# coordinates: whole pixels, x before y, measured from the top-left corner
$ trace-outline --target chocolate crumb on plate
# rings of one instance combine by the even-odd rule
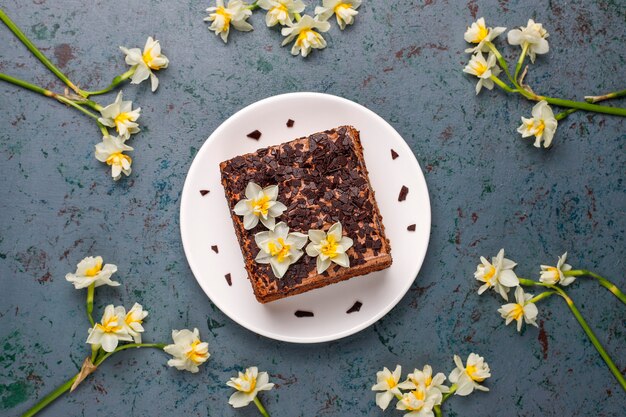
[[[230,273],[227,273],[225,276],[226,281],[230,287],[231,285],[232,287],[232,278]]]
[[[360,311],[361,308],[363,304],[359,301],[356,301],[352,307],[346,311],[347,314],[351,314],[351,313]]]
[[[290,128],[294,126],[294,120],[290,119],[289,118],[286,124],[286,126]]]
[[[219,250],[217,245],[212,245],[211,248],[215,253],[219,253]]]
[[[416,224],[412,224],[407,227],[407,230],[412,232],[416,230]]]
[[[210,192],[209,190],[203,190],[205,189],[199,191],[202,197],[203,196],[204,196]]]
[[[403,185],[401,189],[399,194],[398,201],[405,201],[409,191],[408,187],[407,187]]]
[[[294,314],[295,314],[295,316],[299,318],[308,317],[313,317],[315,313],[308,311],[297,310]]]
[[[391,156],[393,160],[394,160],[399,157],[399,155],[395,150],[391,149]]]
[[[254,130],[254,131],[248,134],[247,133],[247,138],[248,137],[255,140],[259,140],[262,134],[261,133],[259,130]]]

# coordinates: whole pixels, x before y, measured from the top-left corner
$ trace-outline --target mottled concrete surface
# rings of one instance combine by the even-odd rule
[[[162,87],[153,95],[146,84],[124,87],[125,95],[141,106],[143,132],[136,137],[132,178],[113,183],[105,166],[93,159],[93,146],[100,138],[95,125],[85,117],[50,100],[1,84],[0,181],[0,415],[18,415],[76,371],[87,350],[83,292],[75,291],[63,278],[84,255],[97,254],[118,265],[121,287],[98,290],[96,312],[106,303],[142,303],[150,312],[144,340],[168,340],[170,329],[197,326],[210,344],[211,360],[197,376],[167,368],[165,355],[155,351],[123,352],[107,363],[76,392],[62,398],[47,410],[47,415],[146,415],[254,416],[255,408],[232,410],[226,403],[231,390],[223,384],[240,366],[255,364],[270,372],[278,388],[262,397],[273,416],[379,416],[370,387],[379,368],[400,363],[407,369],[426,363],[446,372],[452,369],[452,354],[482,353],[492,366],[491,393],[451,399],[444,407],[448,416],[624,416],[626,397],[561,300],[552,298],[541,306],[540,328],[517,333],[504,325],[496,311],[500,303],[493,295],[478,297],[472,274],[480,254],[491,255],[504,245],[522,275],[536,276],[539,263],[553,262],[566,249],[574,266],[595,269],[625,287],[625,123],[622,118],[576,113],[561,123],[551,151],[537,150],[515,133],[521,115],[530,115],[531,103],[495,91],[474,96],[474,81],[460,73],[465,61],[463,31],[474,17],[486,16],[488,24],[515,27],[534,17],[550,31],[551,54],[540,57],[527,79],[538,91],[571,98],[625,88],[626,33],[624,1],[597,1],[365,1],[355,25],[341,34],[334,24],[328,35],[329,48],[304,60],[290,56],[277,31],[264,28],[262,13],[253,15],[254,33],[232,33],[227,47],[209,31],[203,20],[206,1],[98,1],[89,6],[79,0],[5,0],[1,6],[48,55],[78,83],[95,89],[126,69],[117,45],[140,46],[151,33],[160,39],[172,66],[159,74]],[[299,346],[268,340],[241,328],[216,309],[203,294],[189,270],[180,243],[178,217],[180,193],[190,162],[205,139],[225,118],[245,106],[268,96],[291,91],[326,91],[364,104],[390,122],[408,141],[423,168],[431,191],[433,214],[432,239],[426,261],[412,289],[394,310],[377,324],[345,340],[314,346]],[[597,284],[583,280],[570,288],[575,300],[621,369],[626,372],[625,307]],[[0,70],[61,91],[61,86],[3,26]],[[518,50],[502,47],[511,60]]]

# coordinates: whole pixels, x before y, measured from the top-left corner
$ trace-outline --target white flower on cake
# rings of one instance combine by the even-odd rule
[[[259,7],[267,11],[266,18],[266,26],[271,27],[280,24],[284,26],[292,23],[294,18],[294,13],[301,13],[305,8],[305,4],[300,0],[260,0],[256,3]]]
[[[557,267],[542,265],[541,264],[540,281],[547,284],[553,284],[551,285],[559,284],[563,286],[566,286],[574,282],[576,278],[572,276],[565,276],[564,273],[571,270],[572,266],[566,263],[567,253],[566,251],[562,256],[558,257],[558,262],[556,266]]]
[[[371,391],[381,391],[376,394],[376,405],[385,410],[388,406],[391,400],[396,396],[402,395],[400,389],[399,382],[401,375],[401,366],[398,364],[392,373],[386,366],[382,371],[377,372],[376,376],[377,378],[377,383],[371,387]]]
[[[476,86],[476,95],[480,92],[483,87],[492,90],[494,86],[494,81],[490,78],[493,76],[497,76],[501,70],[496,64],[496,56],[490,52],[486,61],[481,51],[472,56],[467,66],[462,71],[475,76],[479,79]]]
[[[291,50],[291,55],[297,55],[300,53],[304,58],[310,53],[311,49],[322,49],[326,47],[326,42],[319,32],[327,32],[330,28],[330,23],[326,21],[321,21],[316,17],[315,19],[308,15],[304,15],[296,24],[292,23],[281,30],[281,34],[286,37],[281,44],[284,46],[295,40],[294,44]]]
[[[255,235],[255,241],[260,250],[255,259],[256,262],[263,264],[270,264],[274,275],[278,278],[282,278],[290,265],[298,261],[303,254],[302,250],[308,239],[306,235],[297,232],[289,233],[289,228],[283,221],[275,225],[274,230],[260,232]]]
[[[85,343],[97,346],[101,346],[104,351],[108,352],[112,352],[117,348],[119,341],[133,341],[132,337],[128,332],[123,324],[124,318],[126,314],[124,308],[120,306],[116,307],[112,305],[108,305],[105,309],[103,316],[100,323],[96,323],[94,327],[89,329],[89,335]]]
[[[471,394],[474,390],[489,391],[489,389],[479,384],[491,376],[489,366],[484,360],[484,358],[472,352],[467,359],[467,365],[465,366],[458,355],[454,355],[454,361],[457,367],[450,373],[449,378],[450,382],[457,385],[457,389],[454,395],[465,396]]]
[[[231,378],[226,384],[231,387],[235,388],[237,392],[233,393],[229,400],[229,404],[236,408],[247,406],[251,402],[257,397],[259,391],[267,391],[272,389],[275,384],[269,382],[269,377],[267,372],[258,372],[258,367],[250,367],[245,370],[246,373],[238,372],[238,377]]]
[[[506,326],[514,320],[517,321],[517,332],[521,331],[522,323],[524,321],[528,324],[537,326],[536,319],[538,314],[538,310],[535,304],[529,301],[534,297],[530,294],[526,294],[520,285],[515,289],[515,295],[516,303],[511,303],[503,305],[501,307],[498,311],[505,320]]]
[[[313,229],[308,231],[308,236],[311,242],[306,248],[307,255],[313,257],[317,257],[316,265],[318,274],[323,273],[333,262],[343,267],[350,267],[350,261],[346,252],[353,244],[353,239],[342,235],[342,226],[339,221],[330,227],[328,233],[318,230]]]
[[[416,387],[416,389],[410,392],[402,394],[401,398],[397,404],[396,409],[400,410],[409,411],[405,416],[410,417],[433,417],[434,415],[432,410],[435,405],[436,396],[442,394],[437,390],[427,390],[424,386],[420,385]]]
[[[287,208],[283,203],[276,201],[278,194],[278,186],[273,185],[262,189],[255,182],[250,182],[245,189],[245,195],[246,199],[240,200],[235,206],[233,210],[236,214],[243,217],[244,229],[249,230],[257,226],[259,220],[268,229],[273,230],[275,226],[275,219],[281,215]]]
[[[517,130],[522,136],[524,138],[535,135],[535,139],[534,146],[540,148],[542,141],[544,148],[548,148],[551,144],[558,125],[558,122],[554,115],[553,111],[545,100],[542,100],[535,105],[532,110],[532,118],[521,118],[523,123]]]
[[[212,22],[208,30],[214,31],[216,35],[219,35],[226,44],[228,37],[231,24],[237,30],[246,32],[254,29],[246,20],[251,16],[252,12],[247,4],[240,0],[230,0],[226,7],[223,0],[216,0],[216,6],[205,9],[210,15],[203,20]]]
[[[199,372],[199,366],[208,360],[210,354],[208,351],[208,343],[200,341],[198,328],[194,328],[193,332],[187,329],[172,331],[172,337],[174,344],[166,345],[163,350],[174,357],[166,363],[171,367],[175,367],[179,370],[185,370],[194,373]]]
[[[66,280],[70,282],[78,289],[86,288],[93,284],[96,288],[102,285],[119,286],[119,282],[113,281],[109,278],[117,271],[117,266],[113,264],[105,264],[103,267],[103,260],[101,256],[93,257],[90,256],[85,258],[78,263],[76,272],[66,274]]]
[[[317,6],[315,9],[315,13],[318,17],[319,20],[324,21],[329,19],[334,13],[336,16],[337,22],[341,30],[345,29],[346,25],[353,24],[355,15],[359,14],[357,10],[361,4],[361,0],[323,0],[322,6]]]
[[[501,249],[495,258],[492,258],[492,264],[484,257],[480,258],[481,262],[478,266],[474,275],[477,280],[485,283],[478,289],[478,294],[481,294],[488,289],[492,288],[502,296],[506,300],[508,300],[508,292],[510,288],[519,286],[519,280],[513,269],[517,264],[509,259],[504,258],[504,249]]]
[[[415,369],[414,372],[407,376],[407,381],[401,384],[401,388],[406,389],[416,389],[421,386],[425,388],[427,392],[427,396],[432,399],[436,405],[440,404],[442,401],[443,393],[447,393],[451,390],[447,386],[443,385],[447,377],[442,373],[437,373],[434,377],[432,373],[432,367],[429,365],[425,365],[423,370]]]
[[[159,82],[154,72],[168,67],[169,61],[167,57],[161,53],[161,47],[158,40],[148,37],[143,52],[138,48],[129,49],[124,47],[119,47],[126,55],[125,62],[136,69],[131,78],[131,84],[138,84],[150,77],[151,83],[151,90],[154,92],[158,88]]]
[[[491,42],[507,29],[504,27],[489,28],[486,26],[485,19],[481,17],[468,28],[464,35],[465,42],[477,44],[475,47],[466,49],[465,52],[469,53],[480,52],[488,52],[490,48],[486,42]]]
[[[126,314],[124,320],[122,324],[128,333],[128,334],[132,336],[135,343],[141,343],[141,335],[144,331],[142,324],[144,319],[148,316],[148,311],[143,310],[142,304],[135,303],[131,309]]]
[[[108,135],[103,137],[103,141],[95,146],[95,156],[98,161],[107,163],[107,165],[111,166],[111,174],[114,180],[120,180],[122,173],[127,176],[131,174],[132,169],[131,168],[132,161],[131,157],[122,153],[125,151],[133,151],[132,147],[125,145],[123,140],[117,137]]]
[[[536,23],[533,19],[529,19],[526,27],[522,27],[509,31],[508,36],[508,42],[512,45],[520,45],[525,50],[526,50],[532,62],[534,63],[537,54],[544,54],[549,52],[549,45],[546,39],[549,35],[540,23]]]
[[[120,91],[117,96],[115,102],[103,108],[100,112],[102,116],[98,120],[100,123],[106,126],[115,128],[120,138],[124,140],[129,139],[130,135],[139,132],[140,130],[136,121],[140,116],[141,108],[132,109],[132,101],[122,101],[122,92]]]

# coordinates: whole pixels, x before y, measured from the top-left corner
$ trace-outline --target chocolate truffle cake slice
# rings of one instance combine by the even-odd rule
[[[350,126],[343,126],[236,157],[220,164],[222,183],[244,259],[248,276],[258,302],[265,303],[387,268],[392,264],[390,243],[386,237],[382,220],[369,179],[358,131]],[[261,222],[248,231],[244,227],[243,219],[232,211],[239,201],[246,198],[245,189],[251,181],[262,187],[278,185],[278,196],[276,200],[288,207],[275,221],[286,223],[291,232],[307,233],[311,228],[326,231],[337,222],[341,223],[344,236],[351,238],[354,243],[346,252],[350,261],[350,267],[343,267],[333,263],[321,274],[317,271],[316,258],[305,254],[289,267],[281,278],[276,277],[270,265],[254,261],[260,250],[255,241],[255,234],[268,230]]]

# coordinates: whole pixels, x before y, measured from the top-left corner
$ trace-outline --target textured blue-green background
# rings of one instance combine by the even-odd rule
[[[257,365],[270,373],[278,388],[262,396],[273,416],[380,416],[370,389],[378,369],[400,363],[406,370],[428,363],[447,373],[453,368],[452,355],[479,352],[492,366],[491,392],[449,400],[444,407],[448,416],[624,416],[626,397],[561,300],[554,298],[540,305],[540,326],[517,334],[513,327],[505,327],[496,310],[501,302],[491,293],[479,298],[472,274],[480,255],[493,256],[501,246],[519,263],[518,274],[535,277],[540,263],[552,263],[566,249],[574,266],[596,270],[625,287],[625,120],[594,114],[574,114],[561,122],[551,150],[537,150],[515,132],[521,115],[530,115],[531,103],[493,91],[474,95],[474,81],[460,73],[466,59],[463,30],[476,17],[485,16],[489,25],[515,27],[534,17],[550,31],[551,54],[540,57],[527,78],[537,91],[571,99],[625,88],[626,4],[622,1],[365,1],[354,26],[341,33],[335,25],[327,35],[329,47],[304,60],[290,56],[277,31],[266,29],[262,13],[253,15],[254,33],[232,33],[226,46],[202,22],[207,1],[156,1],[2,0],[2,7],[76,83],[89,88],[101,87],[126,68],[118,46],[143,46],[147,35],[156,35],[172,65],[158,74],[162,85],[153,95],[146,84],[124,87],[126,97],[142,107],[142,132],[131,142],[135,148],[132,177],[113,183],[106,166],[93,159],[93,146],[100,138],[94,123],[69,108],[6,84],[0,85],[0,415],[18,415],[75,372],[87,353],[83,292],[76,291],[63,278],[84,255],[100,255],[119,266],[120,287],[97,290],[96,316],[107,302],[129,306],[137,300],[150,311],[144,340],[168,341],[170,329],[198,326],[213,355],[198,375],[168,369],[164,353],[147,350],[119,353],[73,394],[61,398],[47,410],[47,415],[135,415],[254,416],[254,407],[235,411],[226,404],[231,391],[223,383],[242,366]],[[188,167],[205,138],[227,117],[248,104],[271,95],[294,91],[333,92],[367,106],[392,124],[409,143],[423,169],[431,192],[433,220],[431,244],[422,270],[408,294],[384,319],[358,334],[336,342],[308,347],[267,340],[238,326],[215,308],[199,288],[187,265],[181,245],[178,220],[180,194]],[[571,287],[573,296],[620,368],[626,373],[625,306],[593,282],[581,280]],[[60,91],[62,87],[4,27],[0,27],[0,70]],[[513,60],[518,51],[501,43],[504,54]]]

